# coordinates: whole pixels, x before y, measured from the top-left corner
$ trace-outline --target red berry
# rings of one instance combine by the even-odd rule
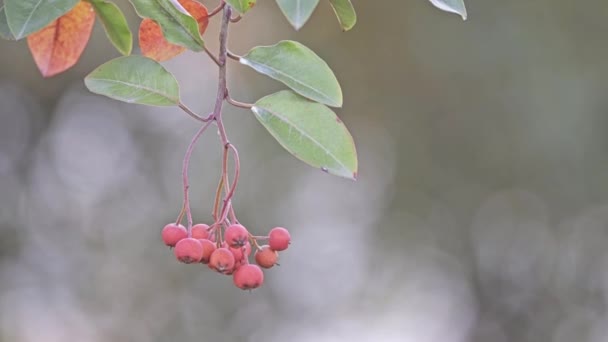
[[[217,248],[211,255],[208,266],[213,269],[220,273],[224,273],[229,272],[234,268],[235,262],[234,256],[228,248]]]
[[[243,260],[248,258],[251,253],[251,244],[247,241],[244,246],[240,247],[229,247],[229,249],[233,254],[235,258],[235,262],[238,263],[242,263]]]
[[[248,240],[249,234],[246,228],[239,224],[234,224],[226,228],[224,235],[225,240],[230,247],[243,247]]]
[[[174,253],[177,259],[182,262],[188,264],[196,262],[200,262],[203,256],[203,248],[199,240],[192,238],[186,238],[179,241],[175,246]]]
[[[176,224],[170,223],[172,224],[168,224],[162,229],[161,234],[162,239],[165,244],[170,247],[174,247],[180,240],[187,238],[188,233],[185,227],[180,224]]]
[[[261,267],[266,268],[270,268],[274,266],[277,262],[278,258],[278,252],[272,249],[267,245],[263,245],[260,250],[256,251],[255,256],[256,263]]]
[[[264,278],[263,272],[259,266],[252,264],[247,264],[241,266],[234,272],[233,279],[234,284],[239,288],[245,290],[249,290],[257,288],[263,284]]]
[[[269,238],[268,240],[270,248],[276,251],[282,251],[288,248],[291,239],[288,230],[281,227],[277,227],[272,229],[269,233]]]
[[[199,239],[207,239],[209,235],[208,228],[209,230],[209,226],[205,224],[197,224],[192,227],[192,228],[191,232],[192,238]]]
[[[211,254],[216,250],[216,246],[215,243],[207,239],[198,239],[201,244],[203,248],[203,255],[201,261],[201,263],[207,264],[210,260]]]

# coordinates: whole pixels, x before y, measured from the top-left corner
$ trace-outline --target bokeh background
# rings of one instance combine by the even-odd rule
[[[249,112],[228,107],[225,117],[231,141],[241,150],[242,176],[234,203],[240,220],[258,235],[277,225],[291,228],[294,243],[281,257],[281,266],[266,272],[266,286],[249,294],[233,287],[230,280],[199,266],[180,265],[158,239],[162,226],[175,218],[181,205],[180,160],[198,124],[179,110],[122,104],[87,92],[81,79],[100,63],[118,56],[107,40],[99,23],[81,61],[70,71],[50,79],[41,78],[24,42],[0,41],[0,340],[14,342],[97,341],[341,341],[494,342],[513,341],[608,342],[608,132],[608,40],[608,4],[596,0],[468,0],[469,21],[435,9],[426,0],[354,1],[359,13],[358,25],[348,33],[341,32],[327,2],[323,0],[304,30],[293,32],[272,0],[261,0],[249,16],[231,28],[231,50],[242,55],[253,45],[268,45],[282,39],[297,39],[318,52],[336,72],[345,93],[345,106],[337,111],[354,135],[360,156],[359,181],[337,179],[302,164],[278,146]],[[215,93],[216,70],[206,56],[187,53],[165,64],[180,79],[183,101],[202,115],[210,111]],[[198,145],[191,167],[193,208],[196,221],[209,223],[213,195],[219,173],[220,147],[213,130]],[[234,98],[249,102],[282,88],[279,84],[235,63],[229,65],[229,85]],[[217,18],[204,35],[212,50],[217,50]],[[129,16],[135,33],[138,21],[127,1],[116,1]],[[202,1],[212,8],[218,1]]]

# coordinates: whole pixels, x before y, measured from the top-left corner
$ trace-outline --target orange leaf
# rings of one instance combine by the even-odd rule
[[[32,34],[27,37],[28,46],[39,69],[44,77],[50,77],[60,73],[72,67],[79,59],[87,44],[91,34],[95,19],[94,9],[90,3],[81,0],[74,8],[42,29]]]
[[[159,25],[152,19],[146,18],[141,22],[139,30],[139,43],[142,54],[159,62],[168,60],[180,54],[186,50],[184,47],[170,43],[165,38]],[[179,0],[179,2],[198,23],[201,36],[205,31],[208,24],[208,15],[207,8],[202,4],[197,1],[191,0]]]

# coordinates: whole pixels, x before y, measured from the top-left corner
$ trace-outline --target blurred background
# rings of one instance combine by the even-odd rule
[[[81,79],[98,65],[118,55],[107,40],[99,21],[81,61],[72,70],[51,79],[42,79],[24,42],[0,41],[0,340],[21,342],[90,341],[344,341],[489,342],[518,341],[593,342],[608,341],[608,157],[607,150],[608,4],[600,1],[532,0],[468,0],[469,21],[435,9],[427,0],[353,1],[359,15],[358,25],[348,33],[341,32],[328,2],[322,1],[308,24],[299,33],[290,28],[273,1],[260,0],[249,16],[231,28],[231,50],[241,55],[254,45],[270,45],[282,39],[298,39],[325,59],[341,80],[346,104],[336,112],[353,132],[360,157],[359,181],[353,182],[329,176],[296,160],[279,146],[249,112],[228,107],[225,117],[229,135],[240,151],[243,170],[234,205],[240,220],[259,236],[278,225],[292,230],[293,244],[281,255],[280,266],[267,271],[265,286],[251,293],[234,288],[230,277],[222,277],[203,267],[179,264],[160,240],[160,229],[176,217],[181,205],[181,158],[199,124],[177,109],[128,105],[88,93]],[[186,53],[164,64],[180,81],[183,101],[203,116],[211,110],[216,88],[216,69],[205,55]],[[208,223],[219,172],[221,148],[212,130],[198,144],[191,166],[191,192],[195,221]],[[231,61],[228,81],[234,98],[251,103],[283,86]],[[217,17],[204,35],[212,50],[217,51]],[[128,1],[117,1],[137,33],[138,21]],[[211,9],[218,1],[202,1]]]

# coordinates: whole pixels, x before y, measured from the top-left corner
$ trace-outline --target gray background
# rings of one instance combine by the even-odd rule
[[[307,26],[297,33],[291,29],[272,0],[261,0],[245,19],[231,28],[231,49],[243,55],[253,45],[268,45],[282,39],[299,39],[326,60],[341,80],[346,104],[337,112],[355,136],[360,158],[359,181],[352,183],[309,168],[282,150],[247,111],[231,108],[226,111],[227,130],[241,154],[242,176],[235,203],[240,220],[258,235],[279,224],[292,230],[293,245],[281,255],[281,266],[266,272],[265,287],[248,294],[233,287],[230,278],[216,275],[205,267],[180,265],[158,239],[162,225],[174,219],[181,205],[180,166],[185,147],[199,125],[177,109],[122,104],[87,92],[81,79],[97,65],[118,55],[108,42],[99,23],[81,61],[70,71],[50,79],[41,79],[24,42],[0,41],[0,341],[338,341],[493,342],[514,341],[607,342],[608,258],[608,168],[607,143],[608,5],[601,1],[531,0],[468,0],[469,21],[434,9],[426,0],[354,1],[360,17],[356,28],[342,34],[327,2],[323,0]],[[183,101],[202,115],[211,110],[217,72],[206,56],[187,53],[165,64],[180,79]],[[193,214],[198,222],[209,222],[214,190],[219,173],[220,147],[213,130],[199,144],[191,165]],[[231,61],[228,80],[234,98],[251,103],[283,86]],[[212,50],[217,50],[217,22],[215,18],[204,36]],[[118,1],[136,33],[137,20],[127,1]],[[217,1],[204,1],[211,8]]]

